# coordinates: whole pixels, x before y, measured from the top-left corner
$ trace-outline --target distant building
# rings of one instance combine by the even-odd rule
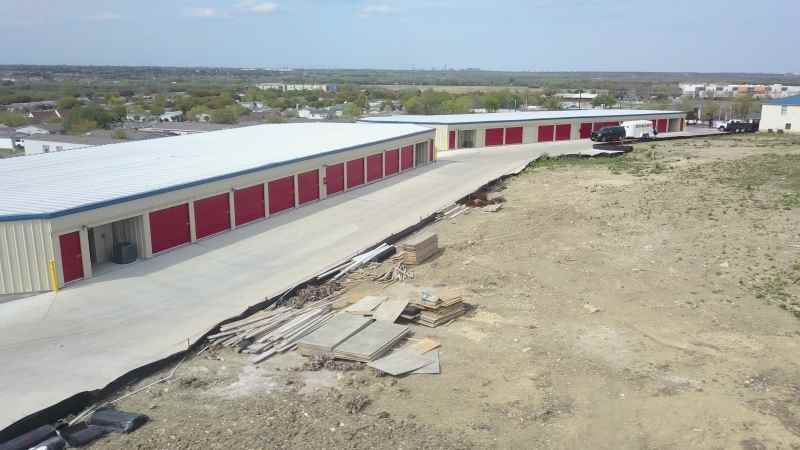
[[[796,96],[776,99],[762,105],[760,128],[761,131],[782,131],[786,133],[796,133],[800,132],[800,95]]]
[[[800,94],[800,86],[787,86],[780,84],[764,85],[742,84],[732,84],[728,85],[708,83],[697,84],[689,83],[683,83],[679,85],[683,96],[695,98],[727,98],[734,97],[738,95],[750,95],[760,98],[784,98]]]
[[[159,116],[159,122],[184,122],[184,115],[182,111],[167,111]]]
[[[28,111],[41,110],[54,109],[58,103],[55,101],[36,101],[34,102],[11,103],[5,106],[5,109],[9,111]]]
[[[297,84],[277,83],[271,82],[273,83],[261,83],[257,85],[257,88],[264,90],[277,90],[285,92],[292,91],[313,91],[318,90],[324,92],[337,92],[337,84],[309,84],[301,83]]]
[[[51,133],[47,129],[36,126],[30,125],[16,129],[17,133],[25,135],[46,135]]]
[[[47,153],[51,153],[88,147],[108,144],[122,142],[124,141],[104,137],[86,136],[52,135],[36,135],[29,137],[18,137],[16,145],[23,148],[26,156]]]
[[[126,116],[126,121],[137,122],[148,122],[156,120],[157,117],[149,113],[145,112],[136,112],[132,113],[128,113]]]

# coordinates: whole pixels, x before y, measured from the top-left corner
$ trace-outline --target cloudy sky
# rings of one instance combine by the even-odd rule
[[[3,19],[0,28],[0,64],[65,64],[351,68],[476,68],[505,70],[580,70],[800,72],[800,0],[727,0],[712,2],[690,0],[310,0],[0,0]]]

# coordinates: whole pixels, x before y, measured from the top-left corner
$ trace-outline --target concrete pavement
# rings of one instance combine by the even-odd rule
[[[586,141],[524,145],[506,148],[465,150],[444,153],[436,164],[318,202],[192,245],[94,277],[60,291],[0,304],[0,406],[0,429],[82,391],[98,390],[130,371],[183,350],[222,320],[242,313],[248,307],[311,278],[320,271],[415,224],[432,213],[470,193],[491,180],[516,171],[545,152],[551,155],[574,153],[591,145]]]

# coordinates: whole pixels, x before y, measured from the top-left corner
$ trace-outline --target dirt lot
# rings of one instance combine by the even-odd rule
[[[415,269],[414,286],[463,288],[475,310],[451,324],[434,329],[414,328],[417,336],[433,336],[441,341],[442,374],[379,378],[370,369],[343,372],[298,370],[305,360],[293,352],[255,367],[234,352],[207,353],[183,363],[174,379],[121,402],[120,408],[148,413],[153,421],[132,435],[110,437],[93,446],[102,449],[360,448],[723,449],[800,449],[800,322],[794,313],[800,308],[800,140],[777,136],[747,136],[648,144],[621,158],[545,161],[506,181],[504,209],[496,213],[472,212],[432,226],[445,250],[436,259]],[[347,292],[351,300],[383,288],[365,281]]]

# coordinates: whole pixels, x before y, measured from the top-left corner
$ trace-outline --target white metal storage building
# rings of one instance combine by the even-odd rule
[[[110,264],[115,246],[125,241],[135,244],[140,258],[149,258],[160,253],[343,192],[434,161],[433,129],[409,124],[297,123],[254,126],[199,134],[92,147],[63,152],[0,160],[0,294],[43,291],[88,277]]]
[[[651,120],[659,133],[683,131],[685,126],[685,113],[677,111],[633,110],[612,109],[600,110],[572,110],[442,115],[403,115],[363,118],[361,122],[380,123],[395,123],[416,124],[436,127],[435,147],[439,150],[479,147],[485,147],[581,139],[588,139],[592,132],[604,127],[617,125],[626,120]]]

